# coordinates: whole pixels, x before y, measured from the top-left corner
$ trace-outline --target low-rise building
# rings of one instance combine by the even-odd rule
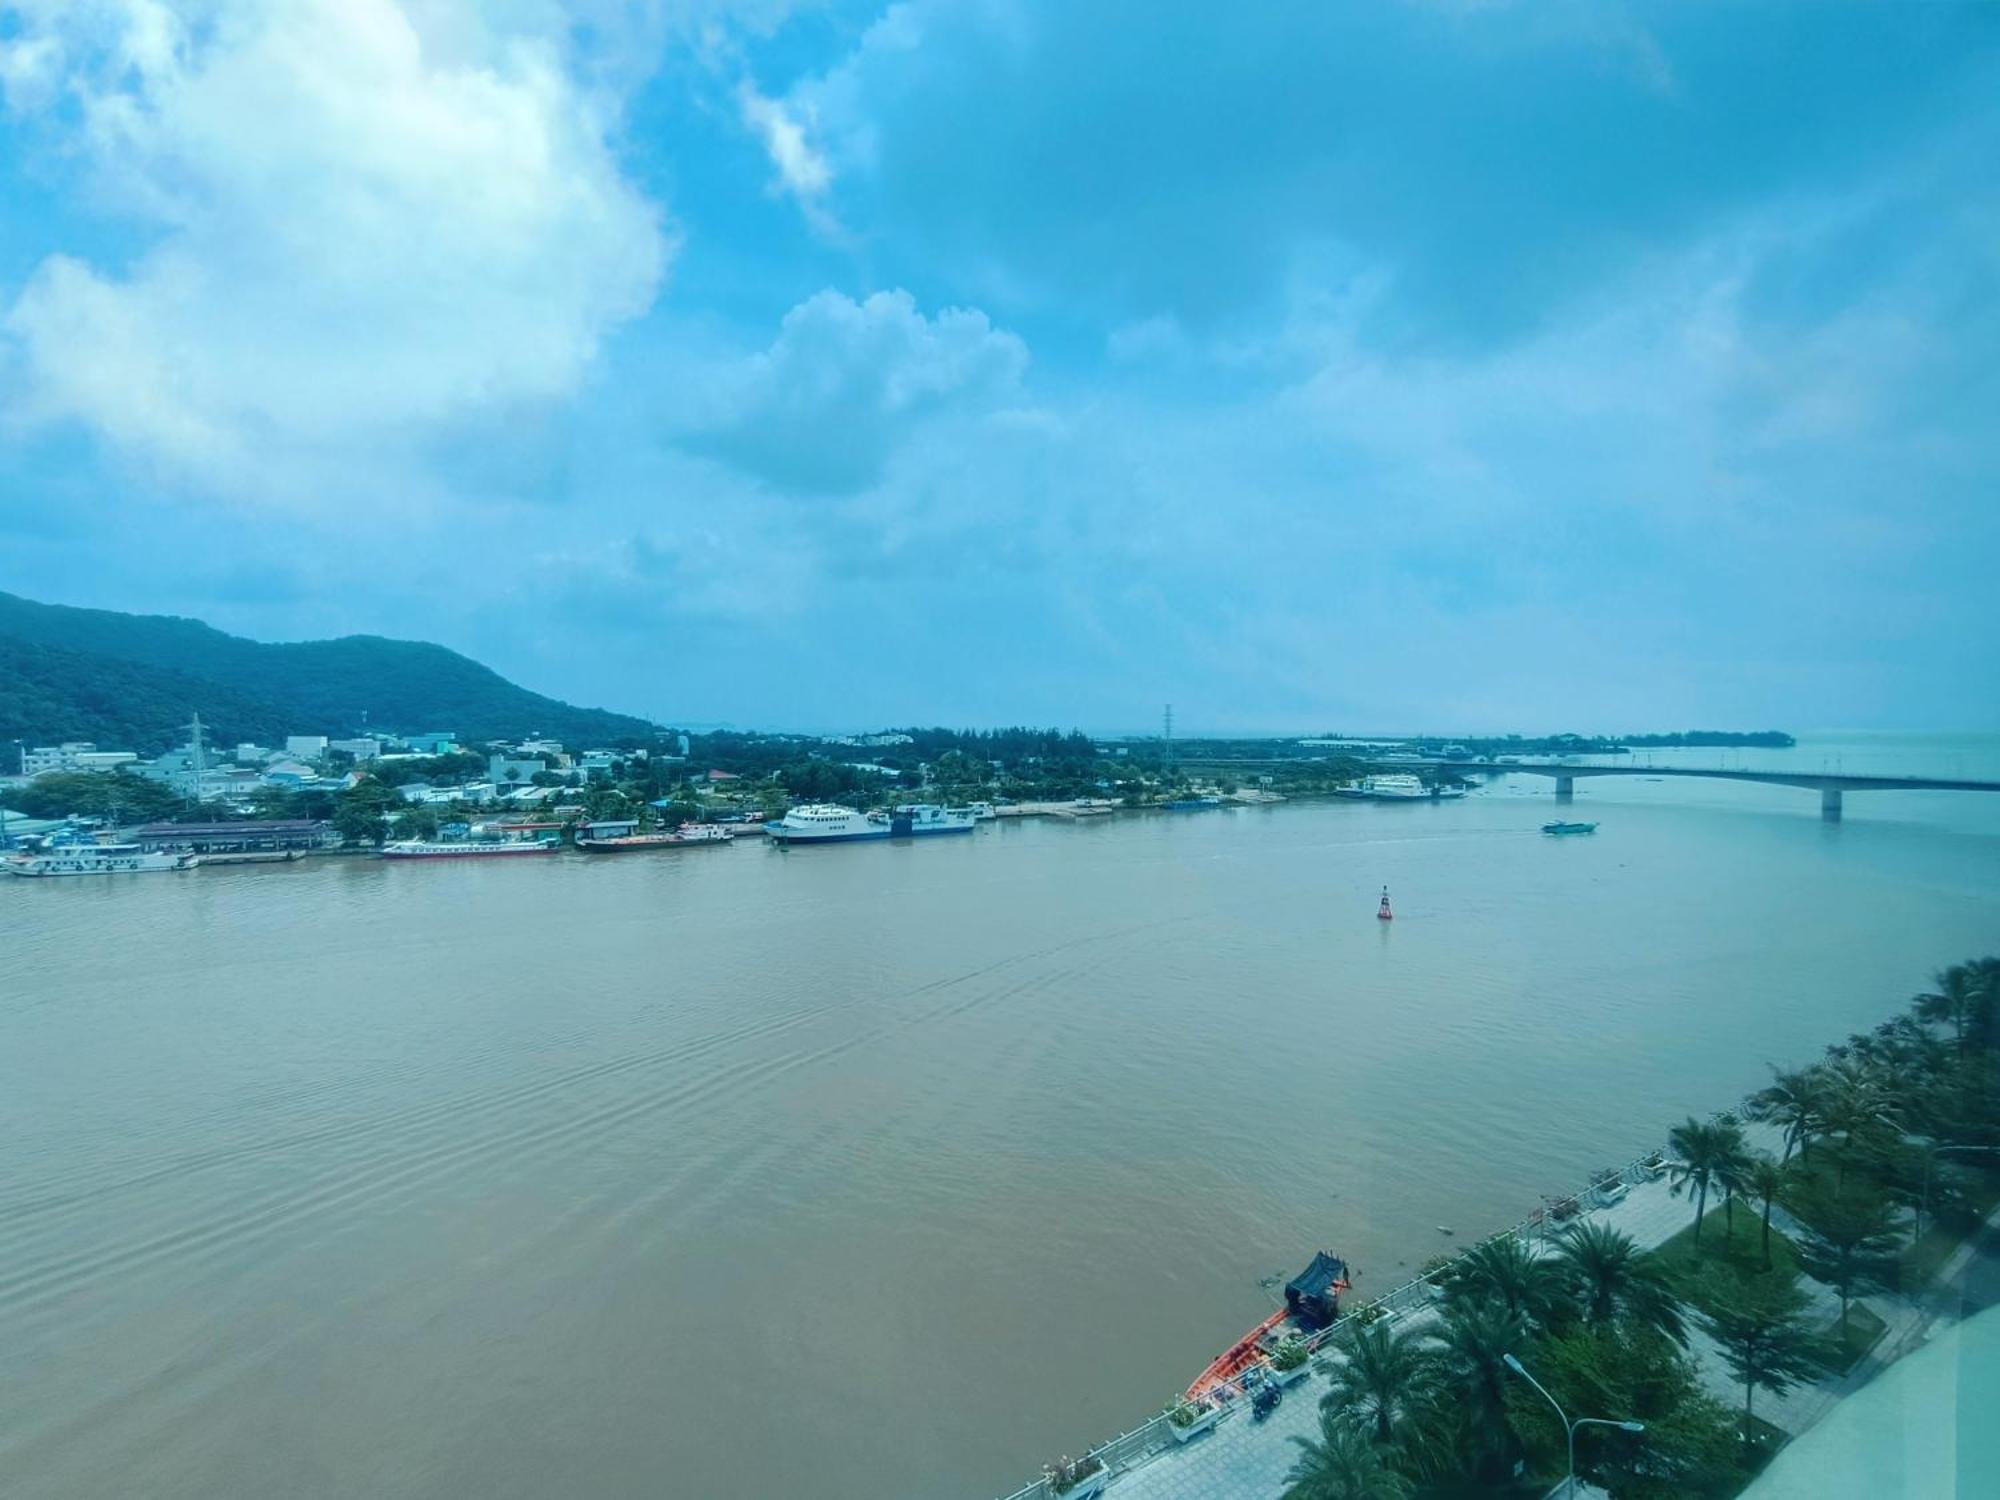
[[[330,743],[328,737],[323,735],[294,735],[287,737],[284,748],[287,755],[298,759],[315,760],[326,754]]]
[[[65,742],[59,745],[30,748],[23,747],[21,753],[21,771],[24,776],[33,777],[58,772],[97,772],[112,771],[123,765],[136,763],[139,758],[135,752],[99,750],[94,742]]]
[[[534,775],[542,773],[548,769],[547,761],[539,758],[495,754],[489,758],[488,777],[497,786],[512,783],[517,785],[529,783]]]
[[[424,755],[441,755],[453,753],[458,749],[454,733],[448,730],[403,736],[403,745],[412,752]]]
[[[327,751],[345,753],[357,761],[368,761],[380,757],[383,752],[382,741],[373,737],[326,741]]]

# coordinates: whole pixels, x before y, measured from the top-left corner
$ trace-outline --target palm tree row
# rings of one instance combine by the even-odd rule
[[[1347,1343],[1321,1404],[1321,1433],[1316,1440],[1301,1439],[1287,1500],[1398,1500],[1420,1486],[1460,1480],[1498,1483],[1524,1452],[1513,1418],[1514,1384],[1504,1360],[1549,1333],[1572,1332],[1581,1338],[1636,1337],[1684,1344],[1685,1316],[1660,1267],[1629,1236],[1605,1225],[1584,1223],[1567,1229],[1543,1255],[1511,1236],[1488,1241],[1462,1255],[1445,1278],[1442,1317],[1423,1333],[1397,1333],[1384,1321],[1363,1328]]]
[[[1444,1275],[1442,1316],[1422,1332],[1395,1332],[1385,1320],[1363,1328],[1345,1344],[1321,1404],[1319,1436],[1300,1443],[1285,1500],[1405,1500],[1426,1491],[1501,1484],[1524,1456],[1546,1465],[1560,1456],[1562,1429],[1510,1378],[1504,1356],[1522,1350],[1564,1397],[1636,1415],[1677,1436],[1675,1451],[1638,1451],[1634,1437],[1600,1430],[1579,1446],[1580,1466],[1616,1494],[1732,1494],[1741,1483],[1756,1390],[1782,1392],[1819,1368],[1818,1335],[1805,1324],[1794,1257],[1841,1295],[1843,1336],[1851,1298],[1889,1283],[1894,1204],[1955,1199],[1939,1152],[1962,1146],[2000,1147],[2000,958],[1953,965],[1904,1014],[1829,1048],[1823,1062],[1773,1073],[1772,1083],[1745,1102],[1743,1117],[1781,1130],[1782,1156],[1752,1150],[1737,1117],[1690,1118],[1670,1132],[1672,1191],[1693,1198],[1693,1253],[1707,1266],[1702,1230],[1712,1198],[1721,1198],[1723,1259],[1733,1255],[1736,1202],[1758,1213],[1759,1266],[1741,1258],[1736,1281],[1719,1275],[1678,1288],[1661,1258],[1605,1224],[1572,1225],[1541,1253],[1510,1235],[1470,1249]],[[1741,1424],[1701,1389],[1684,1351],[1691,1315],[1683,1293],[1701,1298],[1701,1321],[1744,1386]],[[1774,1261],[1772,1212],[1783,1203],[1805,1228],[1782,1265]]]

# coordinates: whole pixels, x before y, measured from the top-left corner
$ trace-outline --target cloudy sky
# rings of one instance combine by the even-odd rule
[[[0,0],[0,588],[51,601],[186,614],[265,639],[371,632],[442,640],[542,690],[678,721],[837,728],[916,720],[1144,728],[1167,700],[1192,728],[2000,727],[2000,378],[2000,7],[1939,3],[1622,6],[1605,0],[1241,6],[1017,0]]]

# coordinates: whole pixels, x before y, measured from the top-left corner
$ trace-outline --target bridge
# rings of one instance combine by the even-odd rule
[[[1937,778],[1738,768],[1704,768],[1637,764],[1613,766],[1562,762],[1498,762],[1461,759],[1442,760],[1403,757],[1372,760],[1369,765],[1382,769],[1447,771],[1461,775],[1529,774],[1554,778],[1556,802],[1571,802],[1575,780],[1598,777],[1676,777],[1730,780],[1795,787],[1820,791],[1822,818],[1835,823],[1842,817],[1844,792],[1873,790],[1960,791],[2000,792],[2000,781],[1956,778]]]

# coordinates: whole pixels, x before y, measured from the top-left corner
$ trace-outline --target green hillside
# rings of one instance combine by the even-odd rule
[[[21,738],[38,744],[74,738],[148,753],[182,741],[190,714],[199,712],[219,743],[242,737],[266,743],[287,733],[354,734],[365,725],[392,731],[452,730],[467,740],[509,738],[537,730],[573,742],[652,738],[653,726],[635,717],[573,706],[521,689],[489,669],[438,645],[368,636],[272,645],[232,636],[194,620],[47,605],[0,592],[0,742]]]

